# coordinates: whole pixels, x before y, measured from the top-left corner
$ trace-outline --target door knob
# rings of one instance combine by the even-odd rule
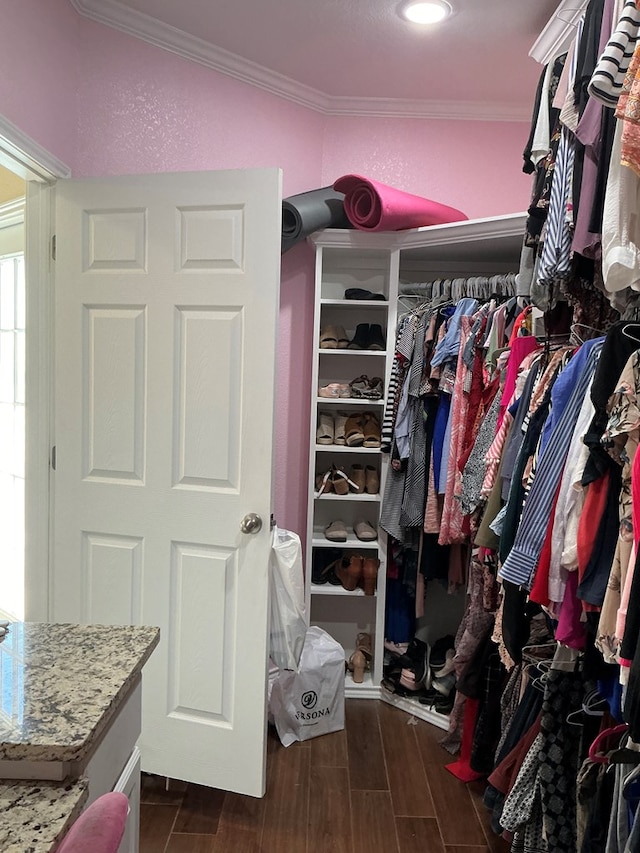
[[[258,533],[262,527],[262,519],[257,513],[248,513],[242,520],[240,527],[242,533],[247,534],[251,534]]]

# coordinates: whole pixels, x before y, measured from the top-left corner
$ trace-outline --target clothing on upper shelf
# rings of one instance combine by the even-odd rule
[[[603,298],[621,313],[637,311],[636,291],[640,291],[638,218],[634,215],[640,201],[640,14],[636,0],[589,0],[585,12],[577,22],[575,37],[566,53],[546,65],[536,96],[530,136],[524,152],[525,170],[535,169],[525,240],[533,257],[523,258],[523,270],[532,269],[529,293],[532,303],[545,312],[564,299],[584,311],[588,302],[601,313]],[[547,151],[542,157],[533,143],[548,139]],[[583,262],[588,260],[596,262],[590,267]]]

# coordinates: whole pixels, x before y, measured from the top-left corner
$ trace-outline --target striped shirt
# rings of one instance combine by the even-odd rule
[[[570,269],[572,232],[568,206],[572,181],[575,149],[573,142],[573,134],[563,127],[557,155],[551,190],[543,248],[538,270],[538,286],[551,289],[557,280],[567,277]]]
[[[588,94],[608,107],[615,107],[621,93],[624,79],[630,63],[640,31],[640,11],[636,4],[636,0],[626,0],[620,19],[597,64],[588,86]]]
[[[602,348],[603,337],[585,343],[581,349],[588,354],[582,372],[575,378],[575,386],[562,415],[551,435],[538,463],[535,479],[525,503],[513,546],[500,571],[499,577],[530,590],[535,570],[542,550],[556,493],[576,421],[595,371]],[[566,369],[578,363],[576,354]]]

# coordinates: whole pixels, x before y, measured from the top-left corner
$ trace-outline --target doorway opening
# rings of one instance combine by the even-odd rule
[[[25,612],[25,390],[26,313],[24,216],[26,181],[0,165],[0,538],[3,554],[0,564],[0,616],[12,620],[23,620]]]

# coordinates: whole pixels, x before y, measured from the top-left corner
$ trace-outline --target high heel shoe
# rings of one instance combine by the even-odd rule
[[[364,632],[357,633],[356,644],[356,649],[362,652],[369,663],[372,659],[372,641],[371,634]]]
[[[357,648],[350,657],[348,663],[348,668],[351,672],[354,683],[362,683],[364,679],[364,673],[367,666],[367,662],[364,653]]]
[[[365,632],[362,632],[357,635],[355,649],[348,662],[348,668],[353,674],[353,679],[355,683],[362,683],[365,671],[369,671],[371,667],[372,654],[371,635]]]

